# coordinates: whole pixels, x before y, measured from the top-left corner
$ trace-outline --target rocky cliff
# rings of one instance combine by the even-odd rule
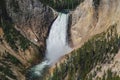
[[[50,74],[48,74],[45,80],[50,80],[48,79],[55,80],[89,80],[119,80],[120,78],[120,73],[119,75],[120,68],[120,64],[119,63],[120,61],[119,57],[120,53],[118,52],[119,50],[119,43],[120,37],[119,37],[116,29],[117,25],[111,25],[108,29],[103,32],[92,37],[85,43],[81,47],[74,50],[69,54],[64,56],[63,59],[50,69]]]
[[[41,61],[44,55],[45,47],[45,41],[47,37],[49,30],[50,27],[55,18],[56,18],[57,14],[53,9],[48,6],[44,5],[38,0],[1,0],[0,3],[0,79],[3,80],[9,80],[13,79],[16,80],[25,80],[25,70],[29,67]]]
[[[43,58],[44,54],[43,55],[45,48],[45,41],[47,37],[52,23],[55,19],[58,13],[51,8],[52,7],[57,10],[66,9],[72,9],[70,12],[69,28],[68,33],[69,41],[70,45],[73,49],[74,50],[70,53],[61,58],[61,59],[56,65],[51,68],[50,69],[50,74],[47,74],[47,78],[43,78],[45,79],[54,80],[81,80],[79,79],[86,80],[109,80],[120,79],[120,66],[119,62],[120,62],[119,56],[120,54],[119,50],[120,38],[120,14],[120,7],[120,1],[118,0],[73,0],[75,1],[69,0],[64,1],[60,0],[53,0],[51,3],[51,0],[45,1],[47,0],[1,0],[0,3],[0,79],[5,80],[26,80],[25,75],[26,69],[32,65],[33,65],[39,62]],[[76,1],[80,1],[77,4]],[[75,3],[75,5],[72,4]]]
[[[53,12],[53,9],[48,6],[44,5],[38,0],[24,0],[26,1],[20,0],[6,0],[6,10],[8,14],[8,15],[14,23],[15,24],[15,28],[20,31],[23,35],[33,42],[38,44],[40,45],[44,45],[43,41],[44,42],[49,29],[52,23],[57,15],[56,14],[54,10]]]
[[[70,22],[71,27],[70,32],[71,32],[70,37],[71,35],[71,40],[73,44],[72,44],[75,48],[75,46],[79,46],[79,44],[84,42],[87,38],[92,36],[93,35],[97,34],[107,29],[110,25],[117,24],[118,28],[117,29],[118,33],[120,33],[120,27],[119,29],[120,23],[119,19],[120,17],[118,14],[120,13],[120,1],[118,0],[114,1],[110,0],[83,0],[85,1],[81,3],[75,10],[71,12],[71,24]]]
[[[73,47],[73,51],[67,55],[62,58],[61,59],[57,64],[50,69],[50,74],[47,75],[47,80],[48,79],[52,79],[69,80],[81,80],[79,79],[86,80],[115,80],[120,79],[119,71],[120,66],[119,61],[120,63],[119,54],[120,56],[119,50],[119,46],[120,40],[119,35],[120,37],[120,16],[117,14],[120,14],[120,1],[118,0],[115,1],[111,0],[84,0],[76,9],[70,12],[71,13],[69,25],[69,34],[70,46]],[[48,78],[48,75],[49,76],[51,77]]]

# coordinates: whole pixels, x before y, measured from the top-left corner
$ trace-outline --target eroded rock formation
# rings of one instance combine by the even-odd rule
[[[115,73],[120,76],[119,73],[119,65],[120,59],[118,59],[119,55],[119,42],[118,35],[119,37],[120,35],[120,1],[118,0],[114,1],[112,0],[84,0],[84,2],[80,3],[80,5],[73,11],[71,11],[70,21],[69,25],[70,29],[70,35],[69,33],[70,43],[71,47],[73,47],[73,52],[66,55],[54,66],[50,69],[50,72],[53,79],[60,78],[58,79],[62,78],[62,80],[78,80],[82,77],[78,77],[82,75],[86,76],[86,77],[89,76],[90,77],[86,79],[85,77],[82,80],[89,80],[89,79],[94,80],[99,80],[98,77],[102,78],[100,79],[102,80],[104,75],[108,75],[107,70],[111,69],[110,70],[114,73],[113,74]],[[118,36],[117,37],[112,38],[111,42],[108,42],[107,44],[106,40],[102,40],[101,36],[98,36],[99,35],[104,35],[104,39],[105,37],[106,39],[105,32],[112,32],[112,37],[115,32]],[[94,64],[88,65],[90,63],[94,63],[96,58],[97,61],[101,55],[102,57],[108,57],[112,59],[110,59],[101,63],[98,62],[96,63],[97,65]],[[116,49],[118,49],[117,50],[114,55],[114,56],[110,54],[110,52],[107,52],[113,50],[115,51]],[[114,28],[113,28],[109,31],[105,31],[111,27],[111,26],[116,27],[116,30],[114,31],[113,32]],[[100,51],[97,52],[95,52],[94,48],[98,49],[101,44],[101,46]],[[115,42],[113,45],[112,42],[117,38],[118,42]],[[85,74],[89,74],[93,73],[92,75],[94,77],[90,78],[91,76],[91,75],[83,75]],[[92,40],[92,39],[94,40],[93,43],[89,44],[90,41],[87,40]],[[101,66],[101,71],[97,71],[99,65],[100,68]],[[113,49],[112,50],[112,46],[115,46],[116,43],[116,48],[115,48]],[[95,55],[100,53],[101,51],[101,54],[99,56],[95,56]],[[95,41],[99,40],[100,39],[97,44],[95,44]],[[89,52],[90,47],[93,51],[91,52]],[[89,58],[91,59],[95,58],[94,59],[93,61],[87,59]],[[81,61],[79,56],[79,58],[77,58],[79,54],[81,57]],[[74,63],[77,61],[73,61],[78,59],[78,63]],[[107,41],[109,41],[110,34],[109,37],[108,36]],[[106,47],[102,44],[108,45],[110,46],[108,46]],[[105,51],[101,49],[105,49],[102,47],[105,47],[106,50]],[[102,59],[99,60],[102,61],[106,59],[106,58]],[[85,44],[87,48],[85,50]],[[86,57],[90,55],[92,56],[90,57]],[[87,65],[89,67],[87,68],[85,68]],[[96,38],[95,35],[99,37]],[[62,76],[57,76],[58,74]],[[99,45],[97,46],[93,47],[95,46],[94,45]],[[102,53],[103,53],[104,56],[102,56]],[[103,44],[102,43],[98,43],[101,42],[103,42]],[[85,69],[89,69],[88,71]],[[106,79],[104,80],[108,80],[110,79]],[[78,53],[78,55],[75,54]],[[86,63],[86,65],[83,64]],[[93,66],[92,68],[90,67],[92,66]],[[79,72],[81,73],[79,74],[78,74]],[[73,77],[70,76],[74,75],[73,76]],[[72,73],[75,72],[74,74]],[[97,33],[98,35],[96,35]],[[94,37],[95,39],[93,39]],[[87,44],[88,42],[88,46]],[[110,43],[111,45],[109,45]],[[93,56],[92,54],[93,52]],[[88,60],[88,62],[86,61]],[[72,61],[73,63],[71,63]],[[82,65],[83,67],[81,67]],[[91,68],[90,70],[89,68]],[[81,72],[79,71],[83,71]],[[95,73],[95,77],[94,75]],[[111,48],[108,48],[109,47]],[[107,53],[109,54],[106,54]],[[119,80],[119,77],[118,78]]]
[[[9,16],[15,24],[15,27],[26,37],[33,42],[42,45],[40,44],[44,45],[43,41],[44,42],[45,42],[46,36],[48,32],[48,30],[50,27],[56,16],[57,16],[54,10],[48,6],[43,5],[39,0],[24,0],[26,1],[22,0],[6,0],[6,9]]]
[[[56,18],[57,14],[53,9],[48,6],[44,5],[38,0],[1,0],[0,3],[0,79],[4,80],[5,79],[25,80],[25,70],[29,67],[34,65],[41,61],[44,56],[45,47],[46,43],[46,39],[49,32],[50,27],[55,18]]]
[[[72,13],[71,11],[72,16],[71,23],[71,40],[73,44],[74,48],[75,46],[79,46],[79,44],[84,42],[87,39],[85,38],[91,37],[91,36],[101,32],[107,29],[110,25],[117,24],[118,28],[118,33],[120,33],[120,19],[119,21],[120,16],[117,14],[120,14],[120,1],[118,0],[115,1],[111,0],[84,0],[84,2],[79,5]]]

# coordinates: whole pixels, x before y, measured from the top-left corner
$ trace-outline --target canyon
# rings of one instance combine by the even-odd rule
[[[79,5],[78,3],[73,6],[73,3],[76,3],[76,0],[69,4],[62,4],[65,2],[61,0],[53,0],[53,3],[46,2],[39,0],[1,0],[0,3],[0,79],[3,80],[30,80],[28,79],[27,78],[26,73],[30,68],[34,68],[35,65],[44,63],[44,59],[47,57],[48,60],[51,59],[51,62],[55,62],[49,69],[48,67],[48,72],[44,77],[45,80],[80,80],[80,76],[82,80],[88,80],[90,79],[90,75],[93,75],[95,71],[96,75],[91,78],[91,80],[102,80],[105,71],[106,75],[108,70],[110,73],[109,69],[114,73],[116,73],[120,78],[119,71],[120,66],[119,61],[120,61],[119,57],[119,53],[120,21],[120,1],[118,0],[115,1],[111,0],[79,0]],[[69,14],[68,19],[68,24],[67,33],[64,34],[64,30],[61,26],[58,30],[55,37],[51,37],[54,39],[51,42],[49,39],[50,35],[53,28],[53,26],[58,18],[62,19],[59,15],[60,15],[58,11],[61,11],[62,13],[66,13],[65,10]],[[93,64],[89,65],[89,60],[91,61],[91,58],[95,56],[95,61],[98,56],[93,54],[92,53],[94,52],[99,55],[98,53],[101,53],[102,57],[103,58],[107,59],[107,61],[105,62],[101,62],[102,60],[99,61],[102,63],[96,62],[97,65]],[[66,37],[63,42],[63,43],[67,44],[71,48],[71,52],[64,52],[64,50],[67,50],[63,45],[60,49],[59,44],[62,44],[62,40],[58,40],[63,38],[61,38],[61,37],[57,39],[56,38],[60,36],[61,35],[62,37]],[[98,52],[94,51],[98,49],[95,48],[103,47],[99,44],[104,44],[106,50],[102,52],[100,51]],[[83,57],[79,57],[81,62],[78,66],[77,64],[78,64],[76,59],[78,59],[75,55],[79,56],[80,53]],[[54,46],[52,47],[48,50],[48,43],[52,45],[54,44],[52,44],[55,39],[55,41]],[[83,66],[89,66],[93,66],[87,69],[89,71],[85,71],[85,68],[81,69]],[[65,25],[67,22],[63,23],[60,23],[55,25],[54,27],[58,25]],[[75,59],[76,66],[73,65],[71,60],[74,60]],[[95,70],[100,66],[101,68],[101,72]],[[60,5],[54,6],[50,5],[53,4],[58,4],[59,1]],[[104,55],[105,53],[111,59],[108,59]],[[91,53],[90,57],[86,54],[90,52],[92,52]],[[47,49],[49,52],[50,50],[51,54],[46,53]],[[66,68],[62,67],[67,65],[69,65],[70,66]],[[70,74],[73,70],[74,75]],[[88,65],[84,62],[88,61]],[[63,19],[64,20],[60,20],[64,22],[65,18],[63,18]],[[87,58],[83,56],[86,55],[88,57]],[[64,75],[60,74],[64,72]],[[80,51],[84,51],[79,53],[79,52]],[[101,79],[98,79],[99,76]],[[54,32],[51,36],[53,36]],[[88,52],[84,52],[85,51],[89,51]],[[114,56],[112,56],[113,54],[114,52]],[[107,62],[108,60],[109,62],[108,64]],[[65,73],[64,69],[66,69]],[[95,50],[91,49],[94,48]],[[98,35],[98,37],[95,36]],[[59,54],[54,54],[57,53]],[[75,68],[72,67],[74,66]]]

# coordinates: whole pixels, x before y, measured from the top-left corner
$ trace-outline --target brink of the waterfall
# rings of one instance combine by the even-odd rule
[[[30,69],[32,70],[28,71],[28,75],[29,73],[28,77],[31,78],[28,80],[33,80],[39,77],[40,79],[41,75],[42,77],[44,73],[47,69],[45,68],[48,68],[52,65],[56,63],[60,58],[70,51],[70,47],[68,46],[67,39],[67,34],[68,24],[69,14],[61,13],[60,12],[57,18],[52,25],[51,28],[49,35],[46,41],[47,46],[46,47],[46,53],[45,60],[41,63]]]

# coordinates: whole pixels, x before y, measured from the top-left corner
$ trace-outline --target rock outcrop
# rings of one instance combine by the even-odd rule
[[[111,70],[113,74],[111,77],[111,79],[115,77],[114,73],[118,75],[117,78],[120,79],[119,71],[120,63],[119,65],[120,59],[118,58],[119,56],[119,52],[120,47],[118,46],[120,41],[119,40],[118,35],[120,38],[120,15],[117,14],[120,14],[120,1],[118,0],[115,1],[111,0],[84,0],[84,2],[80,3],[80,5],[73,11],[71,11],[70,21],[69,26],[70,27],[69,34],[69,38],[71,47],[73,47],[73,51],[70,53],[66,55],[55,65],[51,68],[50,69],[50,74],[51,74],[50,78],[56,79],[69,80],[78,80],[82,78],[81,75],[88,76],[90,77],[86,79],[85,76],[83,80],[110,80],[108,79],[104,79],[102,78],[105,74],[108,75],[107,70]],[[106,31],[107,33],[111,32],[112,37],[110,42],[106,42],[110,40],[110,34],[107,34],[108,37],[105,36]],[[109,32],[108,30],[112,25],[113,27]],[[112,35],[115,33],[117,34],[116,38]],[[115,40],[117,39],[117,42],[113,43],[111,42]],[[94,65],[94,63],[96,60],[100,60],[100,62],[96,62]],[[98,71],[99,67],[101,67],[101,71]],[[75,63],[77,59],[78,59],[78,63]],[[91,44],[90,40],[94,40],[93,41]],[[89,49],[93,49],[92,50],[90,53]],[[114,29],[116,26],[116,30],[114,32]],[[107,59],[103,57],[111,58],[109,59]],[[113,50],[113,47],[112,46],[116,46]],[[91,77],[91,73],[93,73],[92,75],[92,79]],[[77,58],[79,54],[80,57],[78,58]],[[89,75],[84,75],[84,73],[87,74]],[[85,44],[86,46],[88,48],[85,48]],[[100,77],[100,79],[99,79],[96,77]],[[61,75],[62,76],[57,76],[57,75]],[[104,35],[104,38],[100,38],[103,37]],[[97,52],[94,51],[98,50]],[[72,77],[70,76],[75,75]],[[98,41],[98,43],[95,42]],[[78,54],[78,55],[76,54],[77,52]],[[97,54],[101,53],[100,54],[100,55]],[[92,58],[93,60],[93,61],[91,60]],[[90,65],[87,64],[91,63],[90,64]],[[81,72],[80,73],[80,74],[77,73]],[[114,55],[112,54],[115,53]],[[85,63],[86,65],[83,64]],[[90,67],[93,66],[92,68]],[[106,41],[105,39],[106,37]],[[80,58],[81,57],[81,61]],[[73,69],[73,73],[72,71]]]
[[[15,24],[16,29],[20,31],[23,35],[33,42],[38,44],[41,45],[41,44],[44,45],[45,40],[47,36],[48,31],[50,27],[50,26],[54,20],[57,15],[56,14],[54,10],[48,6],[43,5],[39,0],[6,0],[6,8],[8,15],[12,20]]]
[[[44,80],[47,80],[52,79],[52,80],[56,79],[65,80],[99,80],[113,80],[120,79],[120,73],[119,75],[120,68],[119,70],[120,64],[119,66],[120,59],[118,58],[119,56],[119,46],[118,48],[120,37],[118,37],[118,34],[116,29],[117,25],[112,25],[105,31],[101,33],[94,36],[85,43],[84,44],[82,47],[78,48],[77,49],[72,51],[70,54],[66,55],[63,59],[50,69],[50,74],[47,75],[47,79]],[[111,75],[111,76],[108,75],[112,74]],[[104,76],[106,77],[103,77]]]
[[[25,80],[25,70],[29,67],[34,65],[41,61],[44,56],[45,47],[46,43],[46,39],[48,35],[50,27],[55,18],[56,18],[57,14],[53,9],[46,5],[44,5],[38,0],[1,0],[0,3],[0,79],[4,80],[9,79],[21,80]]]
[[[93,35],[97,34],[107,29],[110,25],[117,24],[118,28],[118,33],[120,33],[120,16],[117,14],[120,14],[120,1],[118,0],[114,1],[110,0],[84,0],[84,2],[79,5],[75,10],[71,12],[71,25],[70,23],[71,30],[70,30],[71,32],[70,37],[71,35],[71,40],[73,48],[74,47],[79,46],[79,44],[84,42],[87,38],[92,36]]]

